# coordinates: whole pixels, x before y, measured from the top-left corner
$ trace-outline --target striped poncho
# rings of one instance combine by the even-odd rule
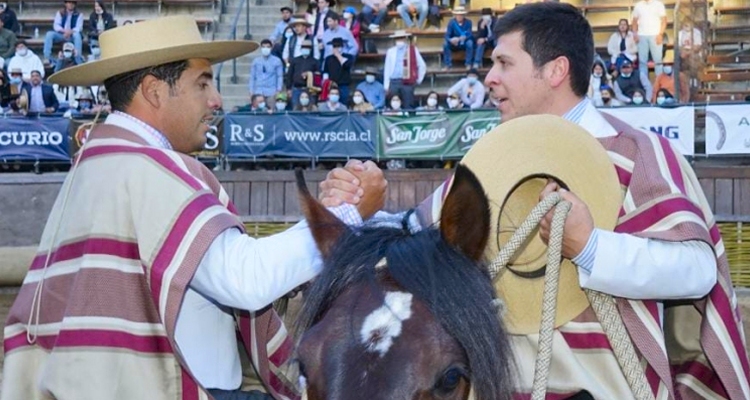
[[[659,300],[642,301],[616,298],[617,307],[645,367],[646,377],[656,399],[702,399],[707,398],[750,399],[749,370],[740,313],[729,273],[729,268],[720,234],[713,215],[692,169],[683,157],[672,148],[667,139],[657,135],[639,131],[612,117],[604,115],[605,119],[617,131],[617,135],[599,139],[613,162],[621,185],[623,202],[615,231],[641,237],[669,241],[703,241],[710,244],[716,253],[718,281],[707,296],[695,301],[665,302],[662,316]],[[596,398],[632,399],[630,390],[615,358],[608,340],[591,307],[554,331],[552,361],[547,390],[547,399],[565,399],[585,389]],[[529,399],[538,347],[538,334],[530,335],[514,335],[511,339],[518,364],[520,385],[514,399]],[[450,179],[418,206],[417,213],[422,226],[430,226],[450,187]]]
[[[77,165],[68,175],[52,210],[40,242],[39,250],[7,319],[5,329],[2,399],[208,399],[209,395],[192,376],[175,342],[175,325],[187,286],[208,247],[221,232],[230,228],[244,229],[226,193],[212,174],[196,160],[172,151],[148,147],[136,134],[107,124],[95,127]],[[270,393],[279,399],[299,398],[280,370],[293,350],[281,320],[271,308],[252,313],[236,311],[238,333],[258,375]],[[32,308],[37,287],[42,284],[39,311]],[[46,268],[45,263],[49,249],[52,253]]]

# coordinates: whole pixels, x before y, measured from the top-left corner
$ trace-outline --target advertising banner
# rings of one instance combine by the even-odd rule
[[[26,161],[47,160],[70,161],[68,129],[69,119],[61,117],[42,117],[34,118],[20,117],[18,118],[5,118],[0,120],[0,160],[17,160]]]
[[[695,134],[694,117],[694,106],[684,106],[672,108],[649,107],[600,108],[599,111],[609,114],[635,127],[656,133],[670,140],[675,149],[685,156],[694,156],[694,138]]]
[[[750,105],[737,105],[708,105],[706,108],[706,155],[732,154],[750,154]]]

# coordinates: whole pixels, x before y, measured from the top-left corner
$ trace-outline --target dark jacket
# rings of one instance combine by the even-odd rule
[[[485,21],[481,19],[480,20],[477,25],[477,30],[474,35],[476,39],[484,38],[493,41],[494,37],[493,31],[497,22],[497,17],[493,16],[490,21],[489,24],[485,24]]]
[[[59,103],[56,95],[52,86],[48,84],[41,83],[42,95],[45,108],[54,108],[53,113],[57,111],[59,107]],[[29,103],[30,108],[32,103],[33,89],[29,83],[28,89]]]
[[[15,48],[17,40],[16,34],[10,30],[3,27],[0,31],[0,57],[3,57],[6,61],[6,66],[15,53]]]
[[[286,84],[287,88],[295,87],[299,88],[306,87],[307,83],[307,80],[301,76],[303,72],[315,72],[320,70],[320,63],[311,55],[307,57],[300,56],[293,59],[290,63],[286,78]]]
[[[14,11],[8,7],[7,7],[4,12],[0,13],[0,20],[3,20],[4,28],[9,30],[17,34],[20,33],[20,25],[17,20],[17,17]]]
[[[342,65],[340,61],[333,55],[328,56],[325,60],[324,65],[323,72],[329,74],[329,79],[334,82],[336,82],[339,86],[351,84],[351,80],[352,56],[348,54],[342,54],[343,57],[347,59],[347,62]]]
[[[105,31],[116,27],[117,25],[116,21],[114,20],[113,15],[105,11],[100,15],[94,11],[90,15],[88,23],[88,37],[91,39],[98,39],[99,33],[97,29],[97,25],[100,17],[101,17],[104,23],[104,29]]]
[[[645,89],[642,84],[640,78],[639,71],[635,70],[628,79],[624,77],[620,74],[616,81],[622,93],[628,98],[632,98],[633,94],[636,89],[639,89],[645,92]],[[644,100],[651,100],[649,99],[645,99],[646,96],[644,96]]]

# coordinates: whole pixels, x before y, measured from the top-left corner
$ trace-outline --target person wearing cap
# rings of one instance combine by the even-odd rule
[[[447,93],[450,97],[453,93],[457,95],[465,107],[472,109],[483,107],[485,96],[485,89],[483,84],[479,79],[479,75],[477,69],[472,69],[468,71],[467,76],[459,81],[448,89]]]
[[[449,94],[446,99],[447,109],[452,110],[458,110],[462,109],[466,107],[464,103],[461,99],[458,93],[452,93],[454,94]]]
[[[333,53],[333,49],[331,44],[334,38],[341,38],[344,42],[343,53],[347,54],[352,56],[353,61],[356,60],[359,50],[359,44],[355,39],[351,31],[340,25],[340,16],[332,11],[327,13],[326,21],[328,29],[323,33],[322,38],[321,45],[325,45],[322,56],[323,60],[324,60]]]
[[[293,19],[290,23],[294,33],[285,43],[282,53],[282,58],[285,64],[288,68],[292,60],[293,59],[302,55],[302,43],[306,40],[312,41],[312,35],[308,34],[308,28],[312,25],[303,19]],[[314,59],[320,59],[319,51],[321,51],[316,47],[312,48]]]
[[[351,72],[353,59],[351,55],[343,53],[344,40],[340,38],[334,38],[330,44],[333,49],[333,53],[325,59],[323,66],[323,73],[328,75],[328,79],[336,83],[340,91],[340,102],[344,104],[348,103],[351,80]]]
[[[499,19],[495,32],[498,43],[492,53],[493,65],[484,82],[495,99],[504,124],[524,125],[524,136],[534,135],[524,122],[549,113],[577,125],[597,140],[597,149],[607,151],[604,165],[614,190],[605,195],[600,188],[590,188],[592,202],[588,203],[556,182],[541,183],[531,194],[530,207],[553,191],[572,204],[563,229],[562,256],[570,268],[572,278],[564,293],[579,294],[584,287],[613,297],[628,338],[635,348],[637,360],[631,376],[640,375],[646,381],[644,398],[750,398],[750,369],[740,314],[720,233],[695,173],[683,156],[664,137],[635,128],[596,109],[586,97],[594,51],[592,27],[578,8],[569,4],[545,2],[517,6]],[[568,301],[557,302],[558,316],[564,311],[567,316],[555,322],[546,391],[558,398],[616,399],[635,398],[602,325],[585,298],[580,306],[572,307]],[[514,314],[537,328],[511,332],[510,344],[516,357],[517,384],[514,398],[529,398],[532,389],[539,338],[540,311]],[[349,170],[360,164],[351,160],[346,167],[332,170],[320,185],[319,198],[330,207],[345,201],[355,204],[359,186],[353,184]],[[414,211],[408,225],[413,229],[430,226],[450,185],[448,181]],[[613,230],[595,228],[591,207],[612,200],[609,216]],[[585,151],[569,151],[555,168],[569,168],[588,156]],[[548,242],[552,214],[544,215],[537,238]],[[484,172],[501,180],[504,172],[490,157]],[[516,274],[504,272],[523,281],[538,281],[531,270],[523,270]],[[515,292],[515,304],[541,303],[540,298],[525,298],[523,292]],[[514,320],[504,318],[506,327],[515,326]],[[527,258],[547,259],[537,252]],[[589,174],[585,169],[579,169],[574,175]],[[481,139],[492,139],[493,131]],[[491,154],[500,160],[505,154]]]
[[[367,102],[373,106],[377,110],[382,109],[385,105],[386,91],[382,83],[377,80],[378,72],[377,68],[371,67],[366,67],[365,72],[365,79],[357,85],[356,89],[363,93]]]
[[[274,95],[283,89],[284,67],[281,60],[277,57],[271,55],[272,43],[268,38],[261,41],[261,56],[254,59],[250,70],[248,88],[250,96],[254,94],[261,94],[267,98],[269,108],[273,109],[273,103],[275,102]]]
[[[362,23],[367,26],[367,27],[370,32],[376,33],[380,31],[380,27],[387,16],[388,11],[388,7],[393,0],[361,0],[363,7],[360,15]]]
[[[472,68],[472,64],[475,54],[475,46],[474,37],[472,31],[472,23],[470,19],[465,18],[467,12],[463,6],[458,6],[453,9],[454,18],[449,21],[444,37],[443,54],[444,65],[442,69],[447,70],[452,68],[452,54],[455,51],[465,50],[465,64],[467,70]]]
[[[58,11],[55,15],[53,26],[53,30],[46,33],[44,41],[43,56],[46,63],[53,64],[51,56],[53,44],[61,42],[73,42],[75,47],[76,53],[79,55],[83,54],[82,47],[82,36],[84,17],[77,11],[77,0],[64,0],[64,8]]]
[[[350,31],[360,47],[361,47],[361,25],[360,20],[356,18],[357,14],[356,9],[351,6],[347,6],[342,14],[343,19],[340,20],[340,25]]]
[[[272,111],[280,113],[285,112],[289,110],[288,106],[289,106],[287,94],[283,91],[276,94],[274,107]]]
[[[403,20],[407,29],[423,29],[429,10],[429,5],[427,0],[403,0],[397,7],[397,11]],[[416,12],[417,16],[417,20],[416,24],[412,21],[411,14]]]
[[[9,80],[8,78],[9,86],[9,91],[11,96],[9,99],[9,105],[14,112],[19,112],[23,111],[19,104],[21,102],[25,102],[28,107],[28,97],[31,90],[31,84],[23,80],[23,71],[19,68],[9,68],[8,70]],[[25,98],[21,101],[18,101],[21,97]]]
[[[315,73],[320,71],[320,64],[317,59],[312,57],[312,49],[313,45],[310,40],[304,40],[301,45],[301,55],[292,60],[287,70],[286,77],[286,87],[292,89],[292,103],[294,107],[297,107],[300,94],[303,90],[310,89],[309,82],[311,82]]]
[[[268,39],[274,44],[279,43],[283,37],[285,30],[291,21],[293,12],[291,8],[287,6],[280,7],[280,10],[282,19],[276,25],[272,33]]]
[[[482,67],[484,57],[484,53],[486,48],[494,49],[496,43],[493,31],[498,18],[494,16],[491,8],[483,8],[481,11],[481,18],[477,25],[477,30],[475,34],[476,52],[474,58],[474,68],[478,69]]]
[[[635,73],[634,74],[633,65],[629,60],[624,60],[622,63],[621,68],[617,77],[613,83],[615,93],[618,100],[624,104],[631,104],[633,92],[637,89],[642,90],[645,94],[647,99],[651,98],[653,89],[650,81],[643,74]]]
[[[90,90],[86,90],[81,93],[77,98],[76,112],[83,114],[89,114],[93,113],[94,102],[93,101],[93,96]]]
[[[63,69],[73,66],[78,65],[83,63],[82,59],[79,55],[75,53],[75,47],[72,43],[66,42],[63,46],[62,50],[60,51],[56,60],[55,65],[54,72],[57,72]]]
[[[70,399],[296,399],[299,394],[284,372],[293,346],[270,304],[317,274],[322,264],[315,242],[304,222],[280,234],[257,240],[246,235],[229,197],[211,172],[189,154],[204,148],[214,115],[223,105],[214,83],[212,65],[254,51],[259,44],[249,41],[203,41],[196,21],[188,15],[156,18],[107,31],[100,36],[102,59],[57,72],[49,80],[62,86],[88,86],[105,84],[113,111],[103,122],[93,125],[83,148],[77,155],[41,239],[37,257],[7,318],[1,399],[39,399],[51,396]],[[383,187],[366,196],[373,209],[380,208],[386,184],[379,171],[362,171],[361,179]],[[268,394],[241,392],[243,366],[255,369]],[[351,223],[359,223],[357,209],[367,218],[370,212],[361,208],[331,209]],[[252,366],[243,364],[238,351],[245,351]],[[343,212],[355,212],[346,218]]]
[[[8,71],[18,69],[22,71],[24,80],[29,80],[31,76],[31,71],[36,70],[41,72],[44,78],[44,66],[40,58],[26,46],[26,42],[23,40],[17,40],[15,48],[15,55],[10,60],[7,65]]]
[[[657,104],[657,93],[662,89],[667,91],[674,100],[676,95],[675,84],[676,74],[673,67],[674,61],[673,53],[669,53],[663,60],[663,72],[659,75],[655,79],[652,91],[651,104]],[[680,88],[679,99],[677,100],[681,103],[685,103],[689,101],[690,97],[689,77],[683,72],[679,72]]]
[[[416,45],[412,44],[410,40],[411,34],[403,30],[398,30],[388,37],[394,39],[395,45],[387,50],[384,65],[384,86],[387,95],[391,96],[395,94],[398,94],[403,103],[403,109],[411,109],[414,104],[414,92],[417,85],[421,84],[426,73],[426,65]]]

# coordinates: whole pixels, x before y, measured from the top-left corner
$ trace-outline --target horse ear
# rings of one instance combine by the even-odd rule
[[[303,172],[299,167],[295,172],[300,201],[300,206],[303,213],[307,220],[310,229],[317,246],[321,253],[324,259],[328,257],[333,246],[347,229],[346,225],[337,218],[334,214],[330,212],[312,196],[306,184]]]
[[[443,237],[448,243],[456,247],[472,260],[478,261],[482,258],[489,238],[490,224],[490,206],[489,201],[479,181],[469,168],[463,165],[459,164],[456,169],[450,190],[443,204],[441,211],[440,230]]]

